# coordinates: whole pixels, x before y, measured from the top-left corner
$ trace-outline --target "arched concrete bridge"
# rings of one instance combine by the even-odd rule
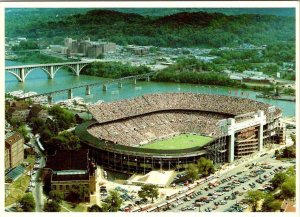
[[[26,77],[35,69],[40,69],[44,71],[48,75],[49,79],[53,79],[58,70],[62,68],[68,68],[72,70],[76,76],[80,76],[79,75],[82,69],[86,66],[92,62],[90,61],[82,61],[80,62],[71,62],[59,63],[39,64],[31,65],[11,66],[5,67],[5,71],[10,73],[15,76],[18,80],[20,82],[25,82]]]

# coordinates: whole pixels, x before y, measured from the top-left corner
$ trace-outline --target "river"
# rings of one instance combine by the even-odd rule
[[[107,92],[102,92],[102,86],[98,86],[91,89],[91,95],[87,96],[85,94],[85,88],[75,89],[73,94],[75,98],[77,96],[84,98],[86,102],[95,102],[99,100],[108,101],[112,101],[139,96],[145,94],[171,92],[190,92],[199,93],[218,94],[246,97],[253,99],[280,107],[283,112],[283,116],[295,116],[295,102],[283,101],[260,98],[256,98],[255,96],[257,92],[253,91],[226,87],[200,85],[184,84],[157,82],[138,81],[136,85],[129,83],[125,83],[122,88],[118,88],[117,85],[110,85]],[[64,89],[90,83],[101,82],[107,81],[108,79],[85,75],[75,76],[69,71],[62,69],[57,72],[54,79],[49,79],[46,73],[39,69],[35,69],[26,78],[25,83],[18,82],[16,78],[9,72],[5,72],[5,91],[9,92],[18,90],[22,90],[26,92],[33,91],[39,93],[49,92],[57,90]],[[54,97],[54,101],[57,101],[67,99],[67,94],[65,93]],[[14,61],[10,61],[6,60],[5,62],[6,66],[19,65],[24,64]]]

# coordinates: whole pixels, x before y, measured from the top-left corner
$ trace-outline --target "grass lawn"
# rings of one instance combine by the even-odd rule
[[[24,195],[26,190],[28,186],[30,181],[30,177],[25,174],[23,174],[23,175],[10,185],[9,188],[10,189],[9,192],[8,196],[5,199],[5,206],[15,203],[16,201]]]
[[[61,204],[61,212],[85,212],[86,210],[86,206],[82,203],[77,204],[75,208],[73,208],[72,204],[66,201],[62,201]]]
[[[24,159],[24,162],[29,162],[27,163],[34,164],[35,163],[35,159],[36,159],[34,155],[28,155],[26,159]]]
[[[175,136],[171,138],[163,140],[157,141],[155,141],[140,147],[140,148],[159,149],[168,149],[172,150],[177,149],[185,149],[195,147],[200,147],[206,144],[212,140],[212,138],[210,137],[188,134],[180,134],[182,135]]]

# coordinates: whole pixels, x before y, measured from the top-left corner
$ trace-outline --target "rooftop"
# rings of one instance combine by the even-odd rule
[[[24,138],[23,137],[20,133],[16,132],[10,132],[6,134],[5,137],[5,144],[11,146],[20,140]]]
[[[73,181],[78,180],[76,181],[81,180],[89,180],[89,174],[87,173],[83,174],[79,174],[71,175],[64,175],[66,174],[62,175],[54,174],[52,176],[52,181]]]
[[[52,156],[47,156],[46,168],[50,168],[54,171],[58,171],[77,170],[84,170],[84,171],[88,170],[88,155],[89,151],[86,149],[82,149],[84,150],[57,150],[56,154]]]

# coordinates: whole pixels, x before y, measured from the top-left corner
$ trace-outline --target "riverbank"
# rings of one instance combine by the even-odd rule
[[[257,94],[256,97],[259,98],[266,98],[270,99],[277,100],[287,101],[296,102],[296,98],[295,96],[283,95],[278,96],[267,94]]]

